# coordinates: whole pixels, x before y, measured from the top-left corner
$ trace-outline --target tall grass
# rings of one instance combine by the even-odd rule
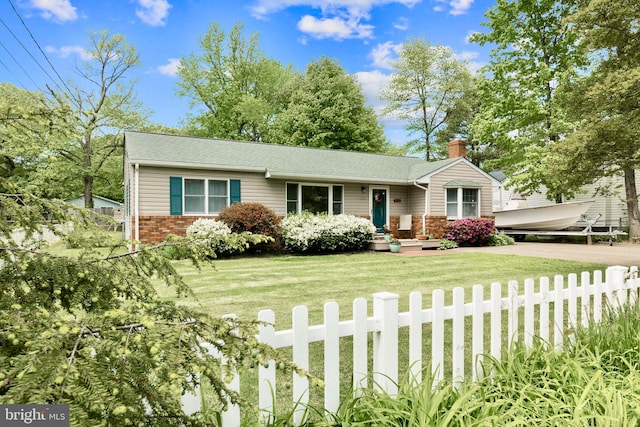
[[[398,395],[391,395],[371,389],[363,390],[361,394],[344,400],[336,414],[325,414],[313,407],[307,408],[307,426],[561,426],[634,426],[640,424],[640,308],[627,306],[610,313],[603,321],[588,328],[577,329],[573,340],[567,342],[567,350],[560,352],[551,351],[552,345],[537,339],[530,349],[519,343],[514,344],[505,360],[498,361],[487,356],[487,368],[495,372],[477,383],[468,383],[457,389],[445,380],[435,385],[427,369],[423,373],[423,382],[406,375],[398,385]]]

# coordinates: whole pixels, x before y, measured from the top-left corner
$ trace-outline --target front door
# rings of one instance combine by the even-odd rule
[[[388,207],[388,188],[377,188],[373,187],[370,192],[371,202],[371,215],[372,221],[378,232],[383,232],[383,227],[388,221],[387,215]]]

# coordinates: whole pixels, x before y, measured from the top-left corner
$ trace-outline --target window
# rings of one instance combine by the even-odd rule
[[[470,217],[475,217],[479,216],[479,190],[471,188],[446,188],[446,214],[449,219],[465,218]]]
[[[287,183],[286,192],[287,213],[299,213],[306,211],[313,213],[320,213],[339,214],[343,213],[343,186],[339,185],[323,185],[317,184]]]
[[[211,214],[219,212],[228,205],[228,181],[220,180],[190,179],[184,179],[184,214]]]

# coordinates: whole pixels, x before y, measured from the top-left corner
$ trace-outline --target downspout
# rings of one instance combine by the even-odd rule
[[[134,231],[135,229],[134,238],[135,241],[139,241],[139,237],[140,233],[139,232],[139,165],[136,162],[134,172]]]
[[[428,211],[428,188],[421,185],[417,183],[418,182],[414,180],[413,185],[420,189],[424,190],[424,211],[421,217],[422,217],[422,229],[426,234],[426,218]]]

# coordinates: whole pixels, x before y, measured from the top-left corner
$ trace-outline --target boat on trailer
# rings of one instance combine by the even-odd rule
[[[535,207],[521,207],[509,208],[509,206],[500,210],[494,210],[495,222],[496,228],[501,229],[533,230],[540,231],[557,231],[564,230],[574,225],[585,213],[595,201],[593,200],[579,201],[562,203],[551,205]]]

